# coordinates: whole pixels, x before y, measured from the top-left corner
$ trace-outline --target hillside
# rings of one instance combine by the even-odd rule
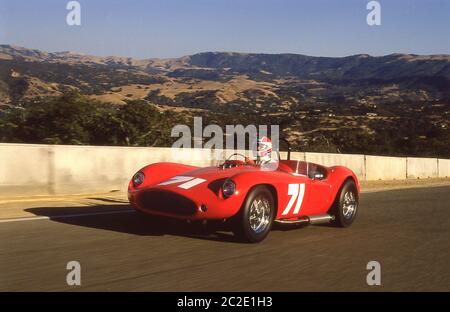
[[[28,90],[38,88],[28,84],[30,78],[38,79],[43,91],[50,88],[56,92],[66,90],[68,86],[76,88],[87,95],[104,95],[98,99],[116,99],[116,103],[122,103],[127,97],[142,98],[163,105],[196,107],[214,110],[222,110],[235,101],[243,102],[253,110],[270,102],[276,102],[286,109],[297,103],[301,95],[305,101],[310,100],[332,102],[339,98],[360,94],[359,98],[369,99],[376,94],[389,102],[389,98],[426,100],[433,99],[448,99],[450,95],[450,55],[419,56],[415,55],[395,54],[379,57],[360,55],[338,58],[308,56],[292,54],[254,54],[232,53],[201,53],[177,59],[153,59],[139,60],[123,57],[99,57],[67,52],[51,53],[6,45],[0,45],[0,78],[2,82],[2,98],[8,103],[21,97],[39,94],[39,90]],[[236,80],[240,82],[240,87],[236,90]],[[141,87],[149,92],[141,92]],[[120,92],[125,88],[128,92]]]
[[[76,91],[94,101],[122,105],[134,100],[152,104],[162,111],[184,112],[186,116],[201,115],[209,120],[220,124],[231,123],[280,123],[286,135],[300,148],[310,150],[324,150],[340,152],[362,152],[369,153],[433,155],[437,152],[450,155],[449,147],[450,106],[450,55],[430,55],[394,54],[377,57],[366,55],[357,55],[345,57],[316,57],[294,54],[258,54],[215,52],[206,52],[174,59],[148,59],[140,60],[127,57],[100,57],[68,52],[48,52],[7,45],[0,45],[0,103],[5,107],[15,107],[39,97],[57,97],[71,91]]]

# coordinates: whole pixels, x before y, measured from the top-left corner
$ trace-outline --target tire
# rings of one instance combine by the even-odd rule
[[[241,241],[252,243],[260,242],[266,238],[271,229],[274,218],[275,208],[273,194],[266,186],[258,186],[253,188],[247,196],[241,209],[234,221],[233,228],[234,235]]]
[[[354,180],[347,180],[341,187],[337,195],[334,203],[330,211],[330,212],[334,217],[333,223],[337,226],[342,227],[346,227],[350,226],[353,222],[358,212],[359,200],[357,189]]]

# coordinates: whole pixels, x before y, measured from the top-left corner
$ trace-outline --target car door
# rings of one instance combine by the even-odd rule
[[[298,175],[294,173],[287,180],[279,186],[278,191],[278,200],[279,204],[278,211],[278,218],[284,218],[288,219],[306,215],[309,209],[308,200],[310,196],[310,188],[311,180],[307,176],[303,175]]]
[[[332,191],[332,187],[328,180],[326,175],[326,171],[323,167],[315,165],[311,165],[310,170],[308,177],[310,180],[310,187],[308,201],[308,215],[315,215],[325,213],[328,211],[332,204],[333,199],[331,195]],[[323,175],[322,179],[319,174]]]

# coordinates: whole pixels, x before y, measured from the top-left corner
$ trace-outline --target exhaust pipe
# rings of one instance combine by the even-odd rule
[[[320,214],[322,215],[305,216],[295,220],[289,220],[283,219],[275,220],[275,222],[283,224],[299,224],[303,223],[316,224],[320,224],[327,223],[333,220],[334,218],[335,217],[328,214]]]
[[[289,220],[283,219],[275,220],[275,222],[282,224],[294,224],[309,223],[309,218],[305,216],[295,220]]]
[[[327,223],[333,220],[334,218],[334,217],[328,214],[323,214],[321,215],[309,216],[309,223],[312,224],[320,224]]]

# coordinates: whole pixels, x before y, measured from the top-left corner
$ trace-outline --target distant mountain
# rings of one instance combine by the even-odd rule
[[[343,57],[317,57],[295,54],[254,54],[244,53],[210,52],[200,53],[180,58],[168,59],[145,59],[141,60],[128,57],[120,57],[114,56],[102,57],[86,55],[72,52],[44,52],[39,50],[7,45],[0,45],[0,59],[7,60],[15,59],[30,62],[41,62],[71,64],[98,65],[125,66],[168,71],[179,68],[189,68],[223,70],[236,74],[263,75],[272,75],[280,77],[293,76],[304,79],[394,79],[407,76],[413,77],[436,76],[450,78],[450,55],[435,55],[393,54],[385,56],[375,57],[365,54]]]
[[[134,65],[134,61],[132,58],[114,57],[102,57],[92,56],[65,51],[66,52],[52,52],[54,53],[40,51],[35,49],[29,49],[17,46],[7,45],[0,45],[0,59],[7,60],[20,60],[28,62],[45,62],[52,63],[75,64],[84,64],[107,65]]]
[[[374,57],[367,55],[357,55],[345,57],[316,57],[293,54],[253,54],[231,53],[218,53],[209,52],[192,55],[189,60],[190,65],[204,68],[227,69],[237,73],[250,74],[258,74],[262,73],[281,77],[294,76],[303,79],[397,79],[401,77],[413,77],[436,76],[450,78],[450,55],[437,55],[423,56],[408,54],[394,54],[378,57]]]
[[[297,105],[299,101],[316,103],[368,101],[408,101],[446,99],[450,98],[450,55],[429,55],[397,54],[375,57],[364,54],[345,57],[316,57],[294,54],[260,54],[217,52],[208,52],[172,59],[146,59],[142,60],[126,57],[99,57],[70,52],[49,52],[8,45],[0,45],[0,101],[7,103],[40,95],[57,95],[68,89],[77,89],[102,101],[122,103],[128,99],[143,99],[162,105],[218,110],[234,108],[246,106],[257,110],[259,106],[269,110],[285,109]]]
[[[35,49],[29,49],[22,47],[11,45],[0,45],[0,60],[20,60],[28,62],[41,62],[65,64],[92,65],[128,66],[131,67],[140,67],[144,68],[148,66],[153,66],[157,67],[161,65],[171,64],[181,62],[184,58],[174,59],[151,59],[139,60],[134,58],[128,57],[109,56],[103,57],[89,55],[67,51],[59,52],[46,52]]]

